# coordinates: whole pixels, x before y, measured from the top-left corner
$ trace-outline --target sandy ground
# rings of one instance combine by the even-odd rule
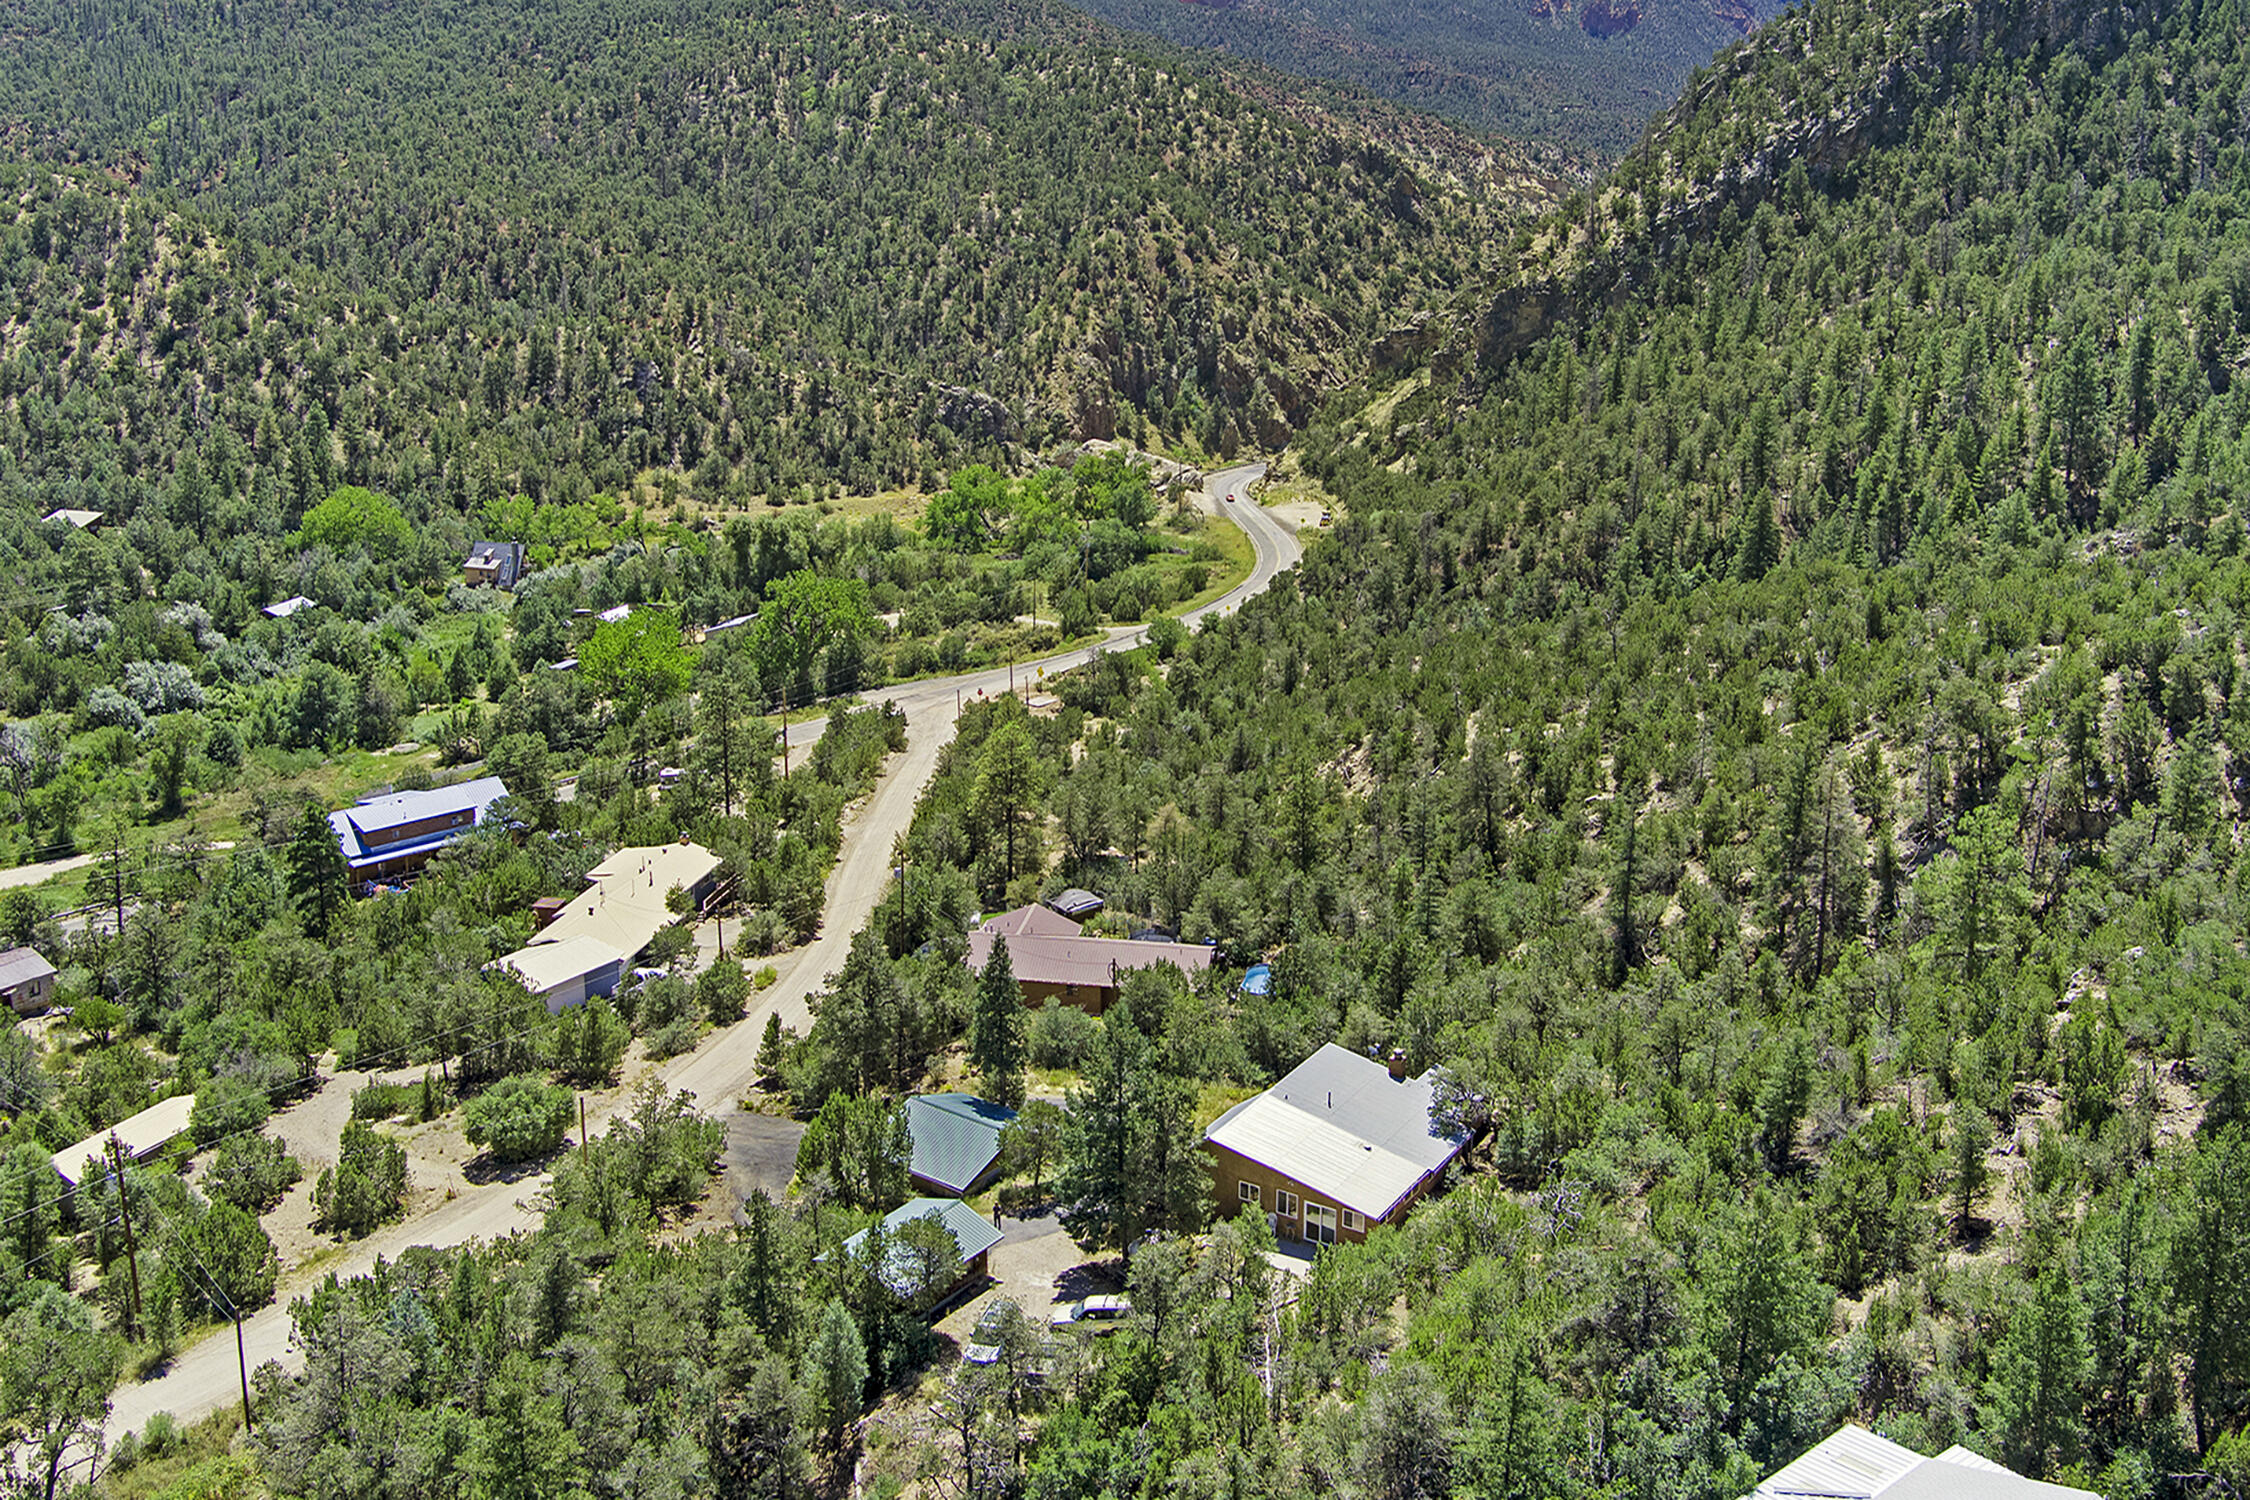
[[[1298,528],[1319,528],[1324,510],[1318,503],[1309,501],[1286,501],[1267,507],[1268,513]]]

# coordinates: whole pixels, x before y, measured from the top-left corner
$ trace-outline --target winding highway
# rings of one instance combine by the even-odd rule
[[[812,942],[773,959],[780,979],[753,999],[745,1019],[707,1038],[697,1049],[654,1069],[667,1088],[692,1091],[706,1112],[724,1118],[755,1082],[754,1058],[768,1014],[802,1031],[809,1022],[809,1000],[842,965],[852,940],[889,889],[893,841],[908,829],[918,797],[934,775],[940,752],[953,736],[960,705],[1008,690],[1012,671],[1006,666],[900,685],[874,696],[897,704],[906,714],[907,741],[869,795],[845,819],[837,862],[826,883],[822,927]],[[532,1205],[550,1181],[543,1175],[467,1189],[430,1210],[360,1241],[318,1267],[320,1275],[356,1276],[416,1245],[445,1247],[537,1228],[541,1216]],[[166,1410],[185,1424],[240,1399],[235,1340],[212,1334],[177,1356],[161,1376],[117,1390],[107,1428],[112,1440]],[[1245,490],[1266,468],[1248,463],[1208,475],[1201,505],[1241,527],[1253,544],[1255,564],[1247,579],[1188,621],[1196,629],[1209,617],[1230,616],[1302,557],[1295,530],[1247,498]],[[310,1287],[286,1279],[279,1298],[243,1323],[244,1344],[252,1370],[268,1360],[299,1368],[286,1302]],[[1147,626],[1115,627],[1104,642],[1013,665],[1018,684],[1087,664],[1106,651],[1131,648],[1145,641]],[[613,1090],[608,1107],[590,1111],[590,1127],[597,1135],[625,1106],[628,1090]],[[817,739],[825,721],[812,721],[787,731],[792,753]]]

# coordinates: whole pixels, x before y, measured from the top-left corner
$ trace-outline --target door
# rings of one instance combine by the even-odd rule
[[[1332,1244],[1336,1242],[1338,1217],[1336,1208],[1307,1201],[1304,1205],[1303,1239],[1308,1243],[1323,1244]]]

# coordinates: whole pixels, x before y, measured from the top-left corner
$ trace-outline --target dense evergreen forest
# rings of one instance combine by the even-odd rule
[[[1430,322],[1427,364],[1328,401],[1275,477],[1320,488],[1340,519],[1291,580],[1213,630],[1152,627],[1150,646],[1065,678],[1050,718],[1007,699],[965,713],[898,851],[900,879],[796,1036],[775,1024],[760,1055],[774,1098],[813,1118],[790,1199],[750,1198],[733,1232],[678,1233],[716,1149],[693,1115],[654,1091],[556,1171],[543,1229],[492,1247],[422,1254],[308,1294],[296,1311],[306,1368],[259,1374],[260,1434],[138,1434],[109,1491],[331,1496],[943,1493],[982,1496],[1734,1497],[1846,1419],[1932,1452],[1954,1442],[2120,1500],[2217,1496],[2250,1488],[2250,970],[2242,946],[2250,521],[2250,14],[2240,0],[2144,7],[1814,0],[1721,59],[1616,170],[1524,234],[1461,257],[1458,323]],[[94,1012],[59,1062],[10,1046],[1,1077],[38,1108],[0,1183],[9,1295],[0,1390],[33,1438],[79,1430],[117,1370],[122,1283],[71,1296],[72,1264],[113,1259],[106,1200],[48,1215],[40,1147],[65,1111],[112,1109],[166,1065],[237,1077],[241,1102],[349,1018],[416,1061],[506,997],[466,978],[574,840],[487,840],[409,897],[341,909],[286,835],[165,896],[199,946],[184,982],[155,920],[115,951],[131,1014]],[[993,1364],[968,1365],[846,1236],[904,1197],[897,1094],[958,1083],[1065,1097],[1013,1140],[1012,1208],[1055,1206],[1090,1255],[1114,1255],[1137,1311],[1104,1341],[1003,1327]],[[1322,1251],[1301,1282],[1272,1268],[1263,1218],[1209,1222],[1195,1129],[1329,1040],[1444,1070],[1444,1111],[1480,1135],[1464,1171],[1399,1227]],[[1208,980],[1136,975],[1105,1019],[996,1003],[959,962],[967,916],[1069,885],[1099,889],[1115,914],[1222,944]],[[706,778],[655,803],[630,789],[631,729],[612,730],[601,836],[734,836],[745,870],[819,838],[892,733],[881,712],[838,718],[828,762],[754,791],[753,847]],[[754,1003],[740,971],[533,1025],[491,1023],[480,1118],[618,1063],[626,1027],[679,1040]],[[173,1228],[157,1252],[183,1321],[210,1317],[198,1284],[273,1295],[247,1216],[286,1174],[233,1117],[208,1132],[238,1144],[201,1198],[163,1169],[122,1175]],[[1037,532],[1065,483],[967,472],[924,513],[926,535],[967,558]],[[503,403],[455,395],[463,444],[517,465],[539,423],[511,353]],[[397,1207],[373,1131],[325,1199],[347,1218]],[[685,755],[728,743],[675,682],[653,718]],[[383,214],[324,220],[305,170],[293,212],[335,226],[334,266]],[[1372,263],[1341,221],[1273,252]],[[448,980],[411,1008],[377,975],[416,959]],[[369,1114],[451,1109],[444,1080],[370,1101]],[[199,169],[220,203],[242,136]],[[67,450],[15,455],[28,494]],[[943,1284],[945,1246],[901,1236]],[[1240,989],[1250,958],[1271,959],[1270,993]],[[82,384],[77,409],[124,433]]]
[[[0,383],[12,482],[47,508],[95,493],[99,510],[150,495],[186,456],[249,481],[321,429],[345,478],[459,514],[499,495],[577,503],[661,475],[713,504],[931,486],[957,464],[1109,435],[1165,437],[1213,451],[1279,440],[1363,362],[1369,338],[1418,304],[1466,284],[1480,241],[1509,206],[1550,201],[1554,179],[1526,153],[1401,124],[1380,108],[1285,115],[1244,98],[1244,83],[1184,58],[1134,55],[1085,18],[1051,19],[1026,43],[1007,9],[953,15],[945,32],[895,12],[870,23],[841,9],[666,3],[473,6],[442,21],[405,6],[173,8],[122,1],[35,7],[0,54],[0,97],[18,154],[0,273],[14,293]]]

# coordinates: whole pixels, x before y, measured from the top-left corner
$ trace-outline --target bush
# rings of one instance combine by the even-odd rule
[[[355,1121],[384,1120],[407,1114],[417,1108],[420,1091],[420,1085],[387,1083],[378,1081],[364,1086],[353,1093],[351,1103],[351,1116]]]
[[[569,1089],[544,1083],[532,1075],[518,1074],[500,1080],[466,1105],[464,1113],[468,1141],[486,1148],[497,1161],[514,1162],[548,1155],[560,1147],[573,1117],[573,1095]]]
[[[261,1134],[244,1134],[222,1142],[203,1182],[207,1191],[242,1210],[259,1214],[274,1207],[302,1175],[299,1163],[279,1143]]]
[[[1076,1070],[1090,1053],[1099,1036],[1100,1024],[1091,1016],[1076,1008],[1062,1005],[1050,996],[1041,1009],[1031,1016],[1028,1028],[1028,1051],[1033,1065],[1040,1068]]]
[[[271,1113],[271,1100],[264,1090],[242,1078],[222,1075],[211,1079],[196,1093],[190,1116],[190,1132],[197,1145],[208,1145],[220,1138],[259,1128]]]
[[[694,1016],[681,1016],[662,1025],[647,1037],[646,1047],[650,1058],[662,1060],[686,1053],[696,1045],[700,1032],[700,1024]]]
[[[715,1025],[728,1025],[742,1018],[751,987],[743,966],[737,959],[718,960],[696,980],[696,998],[707,1019]]]
[[[402,1215],[407,1183],[404,1148],[357,1119],[346,1124],[340,1138],[338,1166],[322,1172],[312,1195],[318,1215],[316,1228],[357,1238]]]

